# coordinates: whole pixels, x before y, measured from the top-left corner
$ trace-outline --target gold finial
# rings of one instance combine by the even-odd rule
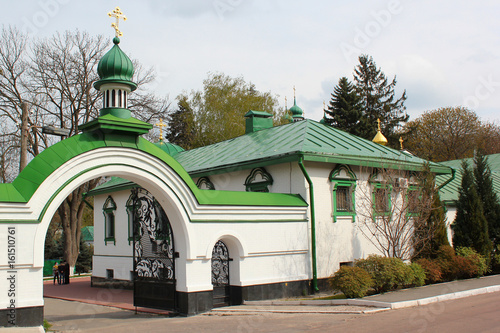
[[[127,20],[126,16],[122,13],[119,7],[116,7],[113,11],[108,13],[109,18],[110,17],[114,17],[116,18],[116,22],[111,24],[111,28],[112,26],[115,30],[115,35],[116,37],[120,37],[124,34],[119,30],[119,20],[122,19],[125,21]]]
[[[402,137],[399,138],[400,145],[400,149],[403,150],[404,148],[403,147],[403,143],[404,141]]]
[[[287,98],[285,95],[285,112],[287,109]]]
[[[326,104],[324,99],[323,101],[323,109],[325,113],[326,111]]]
[[[294,94],[294,101],[296,97],[296,89],[294,84],[293,88]]]
[[[385,137],[381,132],[381,127],[380,123],[381,123],[380,119],[377,119],[378,127],[377,133],[376,134],[372,141],[374,142],[385,146],[388,142],[388,141]]]
[[[161,141],[163,140],[162,131],[163,131],[163,127],[164,127],[168,126],[164,123],[163,124],[163,120],[161,117],[159,123],[155,124],[155,126],[159,127],[160,131],[160,135],[159,140]]]

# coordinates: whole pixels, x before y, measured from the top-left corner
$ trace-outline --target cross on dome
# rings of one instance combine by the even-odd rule
[[[113,11],[108,13],[109,18],[110,17],[114,17],[116,18],[116,22],[112,23],[111,26],[112,27],[115,29],[115,35],[116,37],[120,37],[124,34],[119,30],[119,20],[122,19],[125,21],[127,20],[126,16],[122,13],[119,7],[116,7]]]
[[[162,141],[163,139],[163,134],[162,136],[163,128],[163,127],[167,127],[167,124],[163,123],[163,119],[161,117],[158,124],[157,122],[155,125],[155,126],[159,127],[160,133],[159,140]]]

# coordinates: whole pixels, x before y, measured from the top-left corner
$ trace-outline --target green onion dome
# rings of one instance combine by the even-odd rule
[[[304,119],[303,118],[303,110],[296,104],[296,100],[294,97],[294,105],[289,109],[291,113],[294,120]]]
[[[121,49],[118,45],[121,40],[116,36],[113,40],[114,45],[101,59],[98,65],[97,70],[100,80],[94,83],[94,86],[98,91],[102,85],[108,83],[117,84],[124,84],[130,87],[130,91],[134,91],[137,87],[135,83],[131,81],[134,73],[134,69],[132,61],[129,58]]]
[[[155,145],[164,151],[168,154],[173,157],[184,150],[183,148],[175,144],[169,143],[170,142],[165,142],[162,140],[161,140],[153,144]]]

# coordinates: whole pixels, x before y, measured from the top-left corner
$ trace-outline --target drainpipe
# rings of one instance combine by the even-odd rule
[[[314,194],[313,183],[310,178],[303,164],[303,156],[300,156],[298,164],[307,181],[309,185],[310,208],[311,220],[311,242],[312,250],[311,248],[312,256],[313,283],[313,288],[314,292],[319,291],[317,284],[317,274],[316,251],[316,241],[315,218],[315,213]]]
[[[452,174],[450,179],[449,179],[438,187],[437,189],[438,191],[440,190],[449,183],[455,179],[455,175],[456,171],[455,169],[451,168]]]

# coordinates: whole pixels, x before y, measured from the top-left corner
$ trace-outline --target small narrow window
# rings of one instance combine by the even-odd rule
[[[336,190],[336,208],[338,212],[353,212],[352,201],[351,186],[338,186]]]
[[[114,279],[114,270],[112,269],[106,269],[106,279],[110,280],[113,279]]]
[[[123,91],[124,104],[124,108],[127,108],[128,106],[127,92],[125,91]]]
[[[110,104],[110,92],[111,91],[107,90],[105,96],[106,96],[105,101],[105,107],[108,108]]]
[[[111,95],[111,107],[115,107],[115,103],[116,103],[115,101],[116,93],[114,89],[113,88]]]
[[[118,90],[118,107],[122,107],[122,91],[120,90]]]
[[[105,230],[104,229],[105,242],[106,246],[110,241],[116,244],[115,237],[115,217],[116,205],[114,201],[111,196],[108,196],[103,207],[104,220],[104,224]]]

